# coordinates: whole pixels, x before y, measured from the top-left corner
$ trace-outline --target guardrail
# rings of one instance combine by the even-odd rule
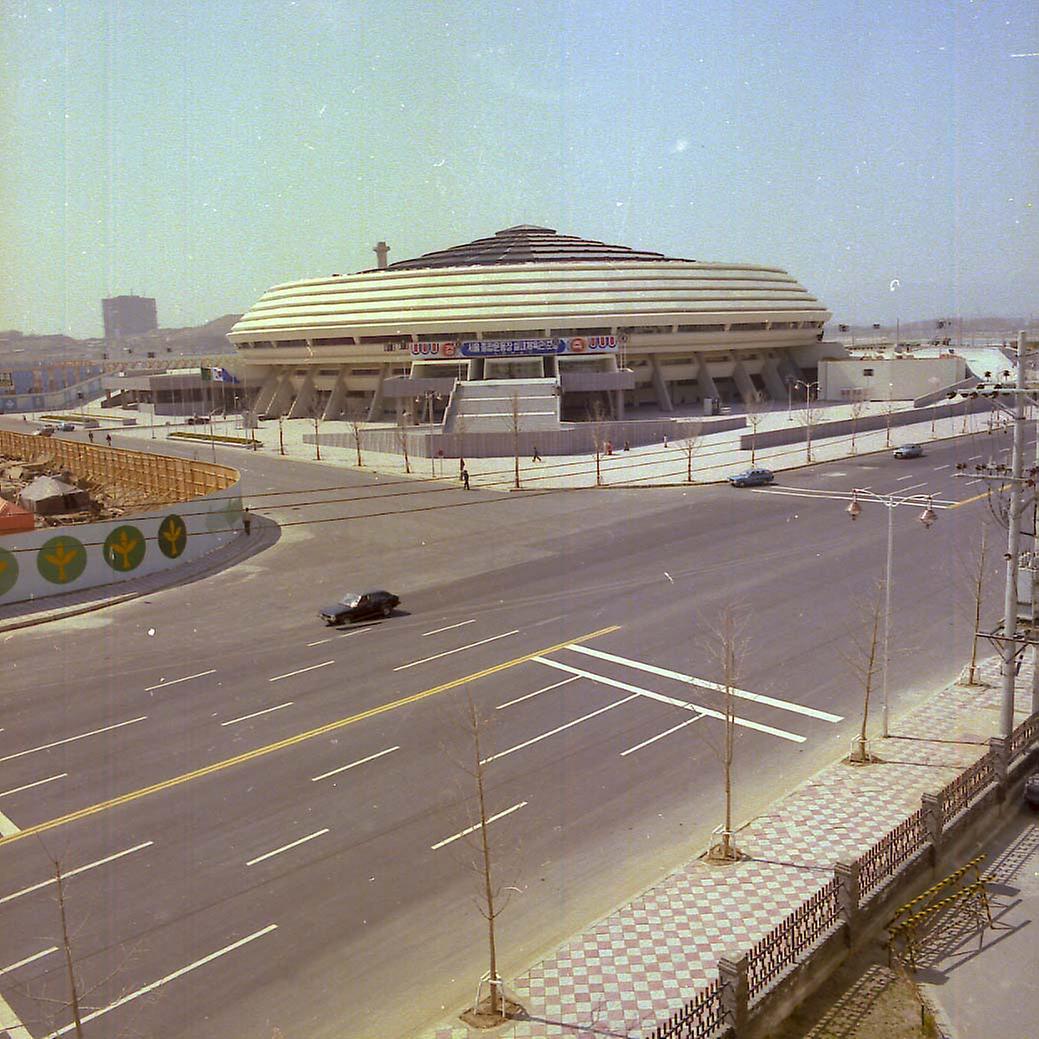
[[[720,980],[715,980],[669,1019],[666,1023],[658,1026],[647,1039],[709,1039],[726,1022],[728,1015],[723,1004],[722,995],[723,985]]]
[[[899,868],[925,846],[930,838],[926,825],[925,811],[921,808],[883,837],[859,858],[860,876],[860,890],[865,895],[870,894],[896,873]]]

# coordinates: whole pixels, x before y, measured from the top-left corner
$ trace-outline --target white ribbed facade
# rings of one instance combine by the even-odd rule
[[[457,249],[407,262],[400,267],[280,284],[267,291],[229,332],[253,384],[263,383],[255,404],[260,412],[341,416],[362,407],[375,419],[426,392],[443,393],[458,380],[557,379],[563,410],[586,407],[589,395],[601,394],[613,414],[644,403],[664,409],[712,396],[723,400],[783,394],[784,379],[800,376],[799,364],[815,368],[822,330],[831,313],[787,272],[773,267],[677,260],[559,236],[542,228],[517,228]],[[497,340],[509,343],[509,357],[483,357]],[[507,262],[510,251],[535,257],[524,262]],[[482,256],[493,246],[505,260]],[[451,265],[454,257],[475,262]]]

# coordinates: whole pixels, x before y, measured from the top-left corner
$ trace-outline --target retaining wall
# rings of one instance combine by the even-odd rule
[[[444,434],[413,427],[404,431],[393,429],[363,430],[361,440],[362,457],[366,450],[399,455],[403,453],[401,437],[407,437],[409,457],[425,458],[442,455],[449,458],[512,457],[516,444],[513,432],[480,432]],[[611,441],[615,453],[621,451],[626,440],[633,447],[661,442],[665,435],[672,441],[740,428],[746,425],[745,417],[741,415],[716,419],[664,419],[602,422],[599,428],[602,441]],[[596,430],[592,423],[582,423],[560,429],[541,431],[523,431],[518,434],[518,451],[520,456],[530,456],[536,446],[541,456],[591,455],[595,453]],[[317,434],[319,445],[355,450],[354,434]],[[314,444],[314,434],[304,434],[303,443]]]
[[[910,425],[964,414],[967,410],[976,413],[992,410],[995,405],[991,401],[979,399],[970,401],[962,401],[925,409],[893,412],[890,417],[884,414],[863,416],[856,420],[846,419],[814,423],[811,428],[813,440],[885,429],[890,422],[891,427]],[[806,441],[807,426],[802,425],[742,435],[740,439],[740,450],[750,450],[753,442],[758,449]]]

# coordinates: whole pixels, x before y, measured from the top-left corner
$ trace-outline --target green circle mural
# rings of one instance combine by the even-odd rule
[[[13,588],[17,581],[19,569],[17,560],[14,554],[4,549],[0,549],[0,595],[4,594]]]
[[[238,497],[229,498],[223,506],[210,512],[206,521],[207,529],[211,532],[219,532],[240,527],[242,520],[242,499]]]
[[[179,515],[169,514],[163,520],[158,529],[158,544],[161,552],[168,558],[178,558],[185,550],[188,534],[185,522]]]
[[[41,575],[47,580],[56,584],[64,584],[75,580],[83,573],[87,562],[87,553],[82,543],[73,537],[60,536],[47,540],[37,553],[37,567]]]
[[[139,529],[130,525],[121,525],[111,531],[103,545],[103,557],[108,565],[115,571],[124,572],[135,569],[144,559],[146,547],[145,538]]]

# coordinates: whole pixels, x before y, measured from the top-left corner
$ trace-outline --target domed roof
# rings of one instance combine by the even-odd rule
[[[400,270],[474,266],[489,266],[534,263],[562,263],[628,261],[663,261],[677,259],[656,252],[644,251],[558,233],[554,229],[525,224],[500,230],[492,236],[390,264],[388,270]]]

